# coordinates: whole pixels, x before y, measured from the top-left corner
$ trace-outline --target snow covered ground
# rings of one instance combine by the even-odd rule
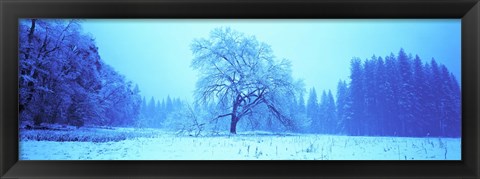
[[[26,140],[21,140],[19,145],[20,151],[20,160],[461,160],[461,138],[417,138],[395,137],[374,137],[342,136],[303,134],[296,134],[280,135],[254,132],[240,134],[233,136],[228,135],[203,137],[180,136],[162,131],[158,131],[157,135],[141,136],[118,141],[104,142],[66,142]]]

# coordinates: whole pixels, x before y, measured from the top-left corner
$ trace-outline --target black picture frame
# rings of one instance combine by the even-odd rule
[[[161,0],[1,0],[0,5],[1,33],[0,92],[0,178],[190,178],[194,177],[203,178],[352,178],[480,178],[479,131],[479,99],[480,21],[480,5],[479,0],[328,0]],[[18,58],[18,18],[41,18],[268,18],[286,18],[290,19],[303,18],[452,18],[462,18],[462,47],[462,157],[462,161],[18,161],[18,94],[17,90]]]

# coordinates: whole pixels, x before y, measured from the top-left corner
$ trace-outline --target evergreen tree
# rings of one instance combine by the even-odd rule
[[[172,112],[173,112],[174,108],[174,105],[172,100],[168,94],[166,102],[166,111],[167,115]]]
[[[452,129],[449,134],[448,136],[453,137],[461,137],[461,109],[461,90],[458,82],[456,78],[453,74],[450,74],[451,93],[452,103],[451,102],[452,108],[452,115],[451,119],[448,123],[447,125]]]
[[[414,136],[427,136],[428,132],[429,125],[428,120],[429,117],[427,111],[425,103],[428,103],[427,94],[428,90],[427,85],[425,68],[418,55],[416,55],[413,64],[413,83],[412,81],[414,87],[413,91],[414,95],[413,104],[412,102],[413,107],[411,112],[414,120],[415,127],[411,127],[412,130],[414,130]]]
[[[364,117],[360,123],[362,128],[365,133],[362,135],[373,135],[376,130],[377,132],[376,123],[377,125],[376,106],[376,102],[375,95],[377,91],[376,84],[375,72],[374,71],[376,67],[375,66],[376,57],[374,55],[371,60],[365,60],[364,65],[363,76],[364,106]]]
[[[329,118],[328,120],[329,115],[327,114],[331,111],[328,111],[328,98],[327,94],[324,89],[322,92],[322,94],[320,100],[319,109],[318,107],[319,113],[316,125],[317,125],[317,130],[320,132],[318,133],[322,133],[324,134],[329,132],[327,132],[328,128],[330,128],[334,126],[329,126]]]
[[[299,97],[298,102],[298,113],[304,114],[305,113],[306,115],[306,109],[305,102],[303,94],[303,92],[302,92]]]
[[[375,86],[376,88],[374,96],[375,102],[375,106],[374,108],[376,112],[375,117],[376,115],[376,134],[379,135],[385,135],[386,133],[386,124],[388,124],[387,120],[390,115],[387,112],[385,107],[387,103],[386,99],[387,83],[386,79],[387,73],[384,61],[381,57],[378,57],[376,61],[375,78]]]
[[[431,87],[429,91],[429,101],[431,101],[431,105],[429,110],[429,114],[431,115],[432,122],[430,130],[431,130],[431,135],[434,136],[443,136],[444,134],[443,121],[440,108],[441,108],[441,100],[440,96],[442,96],[441,90],[438,89],[442,89],[442,83],[440,78],[440,70],[438,65],[433,57],[430,63],[430,71],[429,75],[430,87]]]
[[[152,119],[154,118],[154,117],[156,106],[154,97],[152,96],[148,104],[147,109],[147,116]]]
[[[337,102],[336,106],[337,110],[337,129],[338,133],[344,134],[347,132],[345,128],[346,126],[346,122],[348,121],[349,117],[348,113],[350,110],[349,106],[350,107],[348,99],[348,90],[349,92],[347,85],[345,81],[339,80],[337,87],[337,96],[336,94]]]
[[[460,136],[460,113],[459,101],[457,97],[459,97],[456,87],[455,83],[451,77],[451,75],[447,68],[443,65],[440,66],[441,74],[440,78],[442,82],[440,105],[441,117],[442,115],[441,125],[443,133],[442,136],[452,137],[456,137]]]
[[[352,109],[351,107],[352,117],[349,123],[348,130],[351,135],[363,135],[365,132],[362,123],[365,116],[365,95],[363,79],[363,68],[361,64],[361,60],[357,58],[351,59],[351,72],[350,79],[351,77],[350,88],[350,92],[352,100]]]
[[[414,93],[412,83],[411,58],[405,53],[403,49],[401,49],[398,56],[398,63],[400,75],[399,96],[398,106],[399,112],[400,131],[400,135],[413,136],[413,131],[416,127],[414,121],[411,111],[413,111],[414,97]]]
[[[299,95],[297,102],[298,100],[296,112],[296,116],[298,123],[301,123],[297,126],[301,126],[300,131],[301,132],[306,132],[310,130],[311,122],[311,120],[307,117],[305,100],[304,99],[304,93],[303,91],[298,94],[298,97]]]
[[[157,100],[156,104],[155,115],[155,125],[156,127],[160,127],[160,126],[163,121],[162,114],[163,110],[162,103],[161,104],[160,100]]]
[[[398,76],[399,74],[398,70],[395,56],[391,53],[390,56],[385,57],[385,67],[386,75],[384,89],[385,87],[385,114],[388,114],[384,121],[385,123],[384,127],[385,129],[385,135],[390,136],[398,136],[399,132],[398,126],[400,125],[398,114],[399,114],[398,109],[398,96],[399,92],[398,88],[399,84]]]
[[[320,126],[319,125],[319,107],[317,99],[317,95],[315,89],[316,88],[311,88],[309,93],[309,97],[307,101],[306,111],[307,113],[307,117],[312,121],[311,124],[311,132],[318,132]]]
[[[167,118],[167,111],[168,113],[166,105],[165,98],[163,98],[161,103],[160,116],[161,119],[164,120]]]
[[[142,99],[141,109],[141,113],[144,119],[147,115],[147,101],[144,96]]]
[[[336,119],[336,107],[334,98],[332,93],[331,90],[329,90],[327,95],[326,110],[326,133],[331,134],[337,133],[339,132],[335,130],[338,128],[338,124]]]

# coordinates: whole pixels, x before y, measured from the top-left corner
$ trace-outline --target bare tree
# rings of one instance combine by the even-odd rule
[[[230,129],[230,133],[236,134],[236,127],[238,122],[245,116],[251,113],[253,109],[259,105],[266,105],[271,113],[288,129],[292,129],[295,127],[293,121],[286,115],[282,112],[279,98],[288,94],[295,94],[298,87],[291,76],[291,65],[289,61],[284,59],[280,61],[276,60],[269,45],[257,41],[254,36],[246,36],[242,33],[226,28],[218,28],[211,31],[209,39],[195,39],[191,46],[194,57],[191,66],[200,72],[199,80],[197,81],[195,94],[197,103],[207,104],[213,102],[223,106],[226,112],[218,115],[215,119],[226,117],[230,116],[231,122]]]

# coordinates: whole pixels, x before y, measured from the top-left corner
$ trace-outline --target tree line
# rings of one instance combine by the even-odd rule
[[[143,96],[140,111],[140,116],[139,125],[142,126],[156,127],[157,128],[161,127],[165,127],[163,124],[169,115],[183,108],[186,102],[178,98],[171,98],[169,95],[161,100],[156,100],[152,96],[149,101]]]
[[[351,98],[351,122],[346,127],[350,134],[361,135],[386,135],[409,136],[436,136],[459,137],[461,133],[461,92],[459,84],[455,76],[449,71],[445,65],[439,64],[432,58],[429,63],[423,63],[418,56],[407,55],[402,48],[396,57],[392,54],[384,59],[380,57],[373,57],[362,64],[359,59],[353,59],[351,63],[351,80],[349,88],[349,93],[347,98]],[[348,108],[348,104],[343,103],[344,108]]]
[[[374,56],[362,62],[358,57],[351,60],[350,75],[349,83],[343,80],[338,81],[336,100],[336,105],[330,92],[323,92],[320,103],[317,102],[315,89],[311,89],[307,103],[307,115],[312,121],[313,132],[335,134],[389,136],[401,136],[424,137],[430,136],[461,137],[461,89],[455,76],[443,65],[439,64],[433,59],[425,64],[418,56],[407,55],[402,48],[397,55],[391,54],[384,58]]]

